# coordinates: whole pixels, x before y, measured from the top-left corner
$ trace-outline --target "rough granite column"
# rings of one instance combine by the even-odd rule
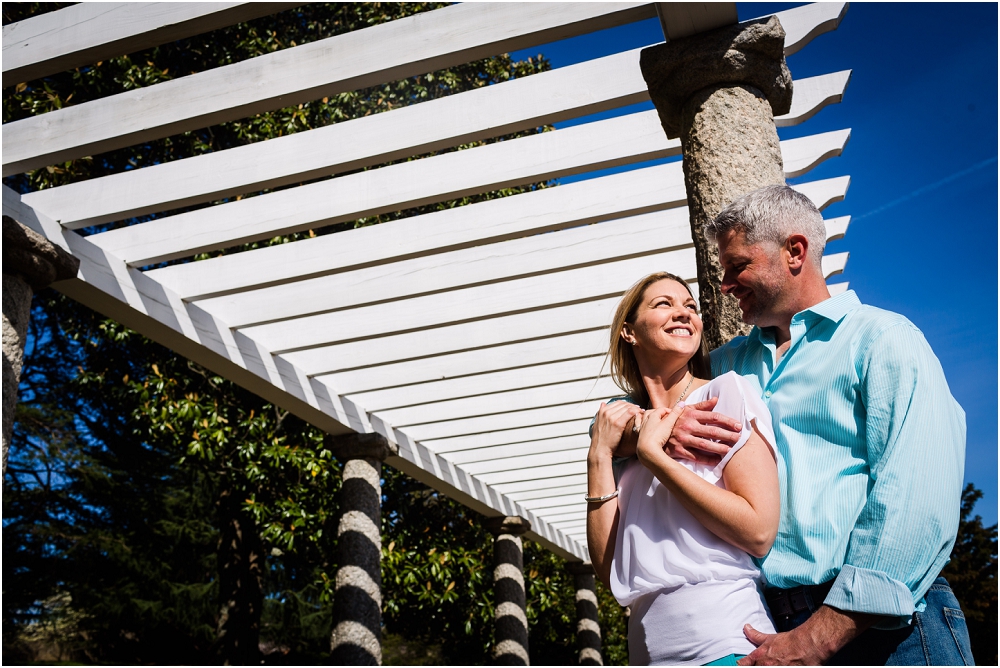
[[[735,300],[720,293],[722,273],[715,244],[704,239],[704,225],[737,197],[765,185],[784,183],[782,156],[773,117],[789,112],[792,95],[792,80],[783,56],[785,34],[777,18],[772,16],[667,42],[641,51],[640,67],[668,138],[680,138],[692,233],[696,253],[701,304],[707,344],[711,350],[747,331]]]
[[[330,439],[329,443],[334,456],[344,464],[341,497],[341,516],[338,527],[337,572],[335,583],[333,627],[331,639],[331,660],[334,665],[381,665],[381,575],[380,568],[381,550],[380,517],[381,486],[380,481],[381,464],[389,455],[398,453],[397,447],[379,434],[353,434]]]
[[[577,619],[577,643],[579,648],[578,665],[592,665],[603,666],[603,661],[601,650],[601,633],[599,624],[598,603],[596,591],[595,573],[591,562],[571,562],[567,564],[567,570],[574,576],[575,599]]]
[[[2,321],[3,366],[2,375],[2,466],[5,474],[8,453],[18,396],[18,387],[23,361],[23,355],[33,293],[56,281],[70,279],[76,276],[79,265],[79,260],[37,233],[7,216],[3,216]]]
[[[523,573],[523,548],[521,535],[530,530],[530,522],[523,518],[502,516],[487,519],[484,524],[495,537],[494,553],[495,642],[492,661],[497,665],[530,665],[528,649],[528,626],[526,614],[526,597]]]

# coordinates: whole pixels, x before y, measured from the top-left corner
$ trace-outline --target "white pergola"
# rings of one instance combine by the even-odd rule
[[[56,288],[333,434],[378,432],[400,448],[388,463],[485,515],[521,516],[531,521],[530,537],[570,560],[587,560],[584,502],[589,422],[601,401],[619,394],[604,363],[611,314],[621,293],[645,273],[669,269],[698,285],[681,164],[677,161],[252,251],[147,270],[151,264],[482,192],[681,154],[679,141],[666,139],[655,111],[645,111],[323,180],[83,237],[78,229],[338,174],[649,100],[636,49],[492,86],[280,138],[20,196],[4,186],[2,212],[64,247],[81,261],[78,276]],[[656,16],[654,3],[489,4],[455,5],[3,125],[3,176],[280,108]],[[84,3],[3,27],[3,77],[5,86],[286,8],[281,3]],[[787,56],[838,24],[847,4],[826,2],[780,12]],[[840,101],[851,72],[795,80],[792,112],[775,120],[780,127],[803,123],[826,105]],[[781,142],[786,177],[799,176],[843,150],[851,132],[845,129]],[[659,8],[668,36],[678,37],[732,20],[734,5],[678,4]],[[848,176],[797,185],[820,209],[845,197]],[[844,270],[846,252],[823,258],[827,276]],[[844,235],[849,218],[827,220],[829,239]]]

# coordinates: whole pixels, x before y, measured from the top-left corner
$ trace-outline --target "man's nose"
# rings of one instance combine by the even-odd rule
[[[734,290],[736,286],[736,282],[732,276],[730,272],[726,271],[723,276],[720,288],[723,294],[728,294]]]

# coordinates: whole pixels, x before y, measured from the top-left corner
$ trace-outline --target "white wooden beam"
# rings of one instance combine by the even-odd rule
[[[6,87],[100,61],[107,58],[131,53],[295,7],[302,3],[286,2],[208,2],[186,3],[89,2],[78,4],[4,26],[2,33],[2,86]]]
[[[818,2],[775,13],[786,33],[784,52],[785,56],[794,54],[806,45],[816,36],[836,29],[847,10],[849,2]]]
[[[602,330],[593,330],[571,334],[520,342],[398,362],[393,362],[336,372],[322,378],[346,395],[364,392],[375,392],[400,386],[462,378],[475,374],[511,370],[554,361],[582,359],[598,354],[603,356],[608,340],[608,333]]]
[[[547,407],[497,415],[490,415],[436,423],[410,426],[405,431],[417,440],[446,438],[447,437],[486,433],[501,430],[522,428],[566,421],[573,421],[593,418],[603,398],[593,401],[568,405]]]
[[[655,4],[663,33],[667,40],[674,40],[738,23],[737,7],[735,3],[721,2],[704,3],[700,2],[659,2]]]
[[[561,383],[538,387],[429,403],[395,409],[387,409],[378,412],[380,416],[402,429],[412,425],[421,425],[462,418],[511,413],[536,408],[586,402],[593,398],[603,399],[613,396],[620,396],[622,392],[609,377],[602,377]]]
[[[567,436],[576,436],[588,433],[590,422],[593,416],[582,419],[493,432],[482,434],[441,439],[427,439],[422,442],[429,448],[450,458],[454,454],[467,450],[473,452],[478,449],[488,449],[499,446],[508,447],[533,446],[551,441],[556,441]]]
[[[583,431],[567,436],[549,438],[542,440],[486,447],[472,448],[443,453],[450,461],[463,465],[473,462],[501,461],[517,457],[537,455],[543,453],[560,453],[570,450],[578,450],[582,447],[586,449],[590,443],[584,426]]]
[[[517,389],[544,386],[570,381],[593,380],[608,373],[602,354],[580,359],[555,361],[537,365],[489,373],[483,373],[452,379],[441,380],[351,395],[352,400],[363,405],[370,411],[384,411],[401,408],[415,404],[422,404],[490,394]],[[395,420],[394,424],[403,424]]]
[[[252,59],[7,124],[3,136],[3,176],[250,116],[258,113],[429,72],[495,55],[653,16],[652,5],[632,3],[466,3],[451,6],[260,56]]]
[[[463,463],[463,468],[475,476],[489,473],[512,472],[520,471],[529,473],[524,479],[530,479],[534,474],[529,472],[533,469],[560,464],[586,462],[589,445],[589,439],[579,436],[572,439],[574,443],[574,447],[551,452],[538,452],[516,455],[512,454],[506,457],[483,460],[469,460]],[[454,456],[447,457],[454,462]]]

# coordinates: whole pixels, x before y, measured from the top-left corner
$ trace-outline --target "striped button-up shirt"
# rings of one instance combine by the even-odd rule
[[[836,609],[889,616],[880,627],[893,628],[907,622],[915,610],[923,610],[923,596],[947,561],[956,537],[964,469],[965,413],[951,395],[940,364],[919,330],[903,316],[862,304],[851,290],[796,314],[790,322],[791,345],[778,361],[772,329],[754,328],[748,337],[739,337],[711,353],[713,376],[732,370],[758,380],[763,398],[771,411],[779,460],[782,512],[776,541],[760,565],[768,586],[785,588],[835,580],[825,602]]]

